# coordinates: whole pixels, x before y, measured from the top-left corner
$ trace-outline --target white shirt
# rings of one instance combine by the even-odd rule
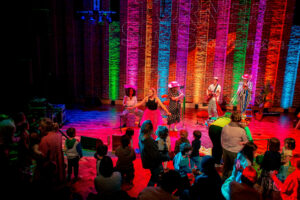
[[[215,92],[217,92],[215,93],[219,92],[219,95],[217,95],[217,102],[219,100],[219,96],[221,91],[221,87],[219,83]],[[212,84],[208,87],[208,91],[214,92],[216,86],[213,84]],[[214,96],[213,98],[215,98]]]
[[[137,104],[137,100],[136,96],[133,96],[131,100],[130,97],[126,96],[124,96],[123,103],[126,107],[131,107],[136,105]],[[126,104],[124,104],[124,103],[126,99]]]

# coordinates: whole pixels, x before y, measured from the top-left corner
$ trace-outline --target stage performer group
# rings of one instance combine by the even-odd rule
[[[145,120],[149,120],[152,122],[154,131],[156,131],[157,127],[162,124],[162,117],[160,112],[158,108],[159,106],[166,112],[167,116],[167,122],[170,131],[177,131],[177,125],[180,121],[181,105],[181,101],[184,96],[180,89],[181,85],[176,81],[171,81],[168,85],[169,90],[167,95],[169,102],[168,109],[161,101],[157,96],[155,88],[150,88],[147,96],[139,103],[137,103],[136,92],[136,86],[129,85],[125,85],[126,96],[124,96],[123,104],[125,109],[121,116],[123,127],[125,127],[127,118],[130,117],[130,114],[134,114],[139,120],[139,124],[142,124]],[[223,113],[218,103],[221,92],[221,85],[219,84],[218,77],[214,77],[213,83],[209,85],[209,86],[206,92],[207,96],[208,110],[208,116],[210,120],[213,117],[217,118],[223,115]],[[242,77],[243,81],[240,82],[237,92],[233,98],[232,98],[231,102],[238,101],[238,109],[242,114],[245,113],[251,99],[252,89],[251,75],[245,74]],[[146,107],[145,111],[139,110],[138,107],[143,105],[147,106]]]

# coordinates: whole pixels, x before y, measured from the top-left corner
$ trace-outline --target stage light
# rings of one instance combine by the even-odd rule
[[[102,23],[103,21],[103,17],[100,13],[98,20],[98,23]]]
[[[112,22],[112,17],[111,19],[110,14],[107,14],[106,17],[107,22],[110,23]]]
[[[85,20],[85,16],[81,16],[81,19],[84,20]]]
[[[90,16],[89,20],[91,21],[95,21],[94,20],[93,16]]]

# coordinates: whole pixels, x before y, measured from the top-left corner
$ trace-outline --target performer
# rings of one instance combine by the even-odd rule
[[[176,81],[172,81],[172,82],[168,84],[169,89],[168,94],[169,102],[169,111],[171,114],[171,116],[168,116],[167,120],[168,122],[170,132],[171,130],[172,132],[173,128],[171,128],[172,124],[176,124],[174,126],[174,130],[177,131],[177,127],[176,126],[180,121],[180,117],[181,105],[180,101],[184,96],[184,94],[179,90],[180,84]]]
[[[129,114],[132,113],[136,115],[139,119],[139,124],[140,126],[140,122],[143,115],[143,111],[136,108],[137,109],[128,109],[128,107],[131,107],[136,105],[137,104],[136,91],[136,86],[130,85],[124,85],[125,91],[126,96],[124,96],[123,103],[124,108],[125,108],[123,112],[122,111],[121,120],[124,128],[125,126],[126,128],[126,121],[128,117]]]
[[[252,82],[249,80],[251,80],[251,76],[247,75],[249,74],[244,74],[242,77],[243,81],[239,83],[239,86],[237,92],[237,100],[239,104],[240,110],[242,114],[245,113],[246,109],[248,106],[251,99],[252,89]]]
[[[219,99],[219,96],[221,91],[221,87],[218,83],[218,77],[214,77],[214,81],[213,84],[210,85],[207,90],[207,94],[208,110],[209,118],[211,118],[213,113],[214,117],[218,117],[217,107],[217,103]]]
[[[153,131],[155,132],[158,126],[162,124],[162,117],[160,112],[158,108],[158,105],[162,107],[166,112],[168,115],[172,115],[162,103],[160,99],[158,98],[156,94],[156,90],[154,88],[150,88],[152,89],[149,89],[149,93],[147,97],[146,97],[139,103],[134,106],[127,108],[129,109],[133,109],[145,104],[146,108],[146,110],[145,110],[141,121],[141,125],[144,121],[149,120],[152,122],[153,126]]]

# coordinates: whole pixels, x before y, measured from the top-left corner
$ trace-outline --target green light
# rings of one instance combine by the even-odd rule
[[[247,44],[248,31],[250,14],[250,10],[251,0],[241,0],[239,1],[239,5],[238,22],[236,32],[236,39],[234,55],[233,68],[233,95],[235,95],[237,91],[241,77],[244,73]],[[238,104],[234,101],[234,105]]]
[[[109,99],[114,100],[118,99],[119,93],[119,82],[120,62],[120,22],[114,21],[113,22],[109,24]]]

